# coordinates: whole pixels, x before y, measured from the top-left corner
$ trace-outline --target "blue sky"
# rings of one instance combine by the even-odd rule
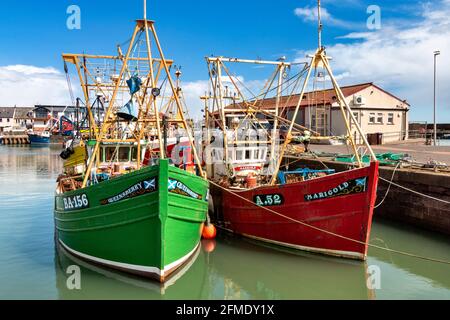
[[[434,49],[441,49],[442,55],[439,59],[439,95],[440,121],[450,122],[450,58],[450,0],[421,1],[331,0],[322,0],[324,9],[324,30],[323,41],[333,58],[333,65],[342,84],[372,81],[412,103],[411,120],[431,120],[432,92],[432,54]],[[61,57],[62,52],[114,53],[116,44],[125,42],[130,36],[135,18],[142,18],[142,0],[121,1],[107,0],[10,1],[0,12],[0,36],[3,45],[0,51],[0,105],[43,103],[57,103],[62,99],[64,88]],[[188,94],[191,103],[197,103],[194,99],[208,77],[204,56],[212,54],[248,58],[276,59],[284,54],[290,60],[302,60],[305,54],[317,47],[317,27],[314,15],[315,0],[242,1],[230,0],[220,2],[203,0],[189,1],[178,1],[148,0],[148,16],[157,22],[157,29],[167,56],[183,67],[183,81],[192,92]],[[81,8],[81,30],[68,30],[66,26],[66,8],[74,4]],[[381,8],[381,30],[368,30],[366,24],[368,16],[366,9],[373,3]],[[36,75],[36,87],[24,92],[25,80]],[[251,71],[244,76],[246,80],[262,80],[257,73]],[[48,92],[48,84],[54,85],[56,93]]]

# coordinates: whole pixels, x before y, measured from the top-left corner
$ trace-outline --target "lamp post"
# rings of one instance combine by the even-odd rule
[[[437,67],[436,69],[437,56],[440,55],[440,51],[435,51],[434,54],[434,146],[438,145],[437,144],[437,133],[436,114],[436,79]]]

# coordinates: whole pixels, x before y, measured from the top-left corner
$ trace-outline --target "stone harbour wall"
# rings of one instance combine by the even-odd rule
[[[418,195],[392,185],[389,192],[384,201],[374,212],[374,216],[395,220],[427,229],[450,235],[450,205],[445,203],[441,202]],[[402,186],[413,190],[417,192],[448,201],[450,201],[450,174],[446,173],[438,173],[419,170],[405,169],[397,169],[393,180],[393,182]],[[293,159],[286,158],[284,162],[285,165],[289,163],[289,169],[293,170],[297,168],[306,166],[312,169],[323,169],[324,165],[339,172],[347,169],[352,165],[330,161],[306,160],[297,161]],[[379,179],[376,204],[379,204],[385,196],[389,183]],[[390,167],[380,167],[379,173],[381,177],[389,181],[391,180],[394,168]]]

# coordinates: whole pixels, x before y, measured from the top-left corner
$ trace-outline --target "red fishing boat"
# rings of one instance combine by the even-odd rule
[[[289,63],[282,59],[275,61],[247,60],[235,58],[215,57],[206,57],[211,80],[211,97],[205,97],[205,101],[213,100],[211,107],[205,102],[205,125],[207,134],[205,138],[206,171],[211,182],[211,216],[216,225],[237,234],[278,245],[341,257],[366,260],[378,179],[378,161],[349,104],[333,75],[325,49],[320,42],[322,25],[319,20],[319,47],[309,62],[304,63],[296,76],[289,78],[287,73],[301,63]],[[320,96],[314,93],[314,89],[329,80],[335,93],[333,106],[339,107],[343,125],[347,128],[347,142],[353,151],[356,164],[347,171],[337,172],[326,167],[322,170],[315,170],[305,167],[292,171],[286,169],[286,156],[298,156],[298,161],[308,156],[316,157],[307,149],[312,136],[324,138],[324,127],[332,126],[324,115],[325,106],[319,106]],[[248,88],[239,77],[232,73],[229,64],[258,64],[260,68],[268,66],[277,66],[258,96],[246,97],[244,93]],[[368,167],[362,163],[360,153],[355,141],[356,134],[363,141],[366,154],[370,155],[372,161]],[[273,91],[277,94],[269,98],[276,104],[272,109],[267,108],[267,98]],[[306,93],[309,82],[313,77],[313,91]],[[294,98],[296,106],[286,111],[288,104]],[[304,144],[305,148],[301,152],[295,143]],[[301,110],[309,99],[309,110]],[[305,122],[300,124],[298,120],[303,117]],[[320,0],[318,16],[320,21]],[[286,91],[291,94],[283,95]]]
[[[225,190],[218,186],[212,186],[211,191],[216,210],[213,216],[216,222],[225,229],[241,235],[278,245],[314,252],[354,259],[365,260],[367,252],[378,179],[378,163],[373,162],[370,167],[366,167],[329,175],[319,178],[301,182],[272,186],[264,186],[248,190]],[[280,214],[280,216],[264,209],[268,208]]]

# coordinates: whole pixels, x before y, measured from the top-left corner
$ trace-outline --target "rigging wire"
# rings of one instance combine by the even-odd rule
[[[286,90],[296,82],[290,82],[294,79],[301,78],[308,71],[308,67],[306,64],[305,67],[299,72],[287,80],[281,85],[284,86],[283,92],[284,91],[288,91]],[[280,87],[277,85],[268,90],[258,95],[253,94],[249,89],[247,89],[251,94],[250,100],[258,100],[262,97],[267,96],[267,94],[272,92],[278,89]],[[233,73],[230,71],[231,75],[245,88],[246,88],[245,84]],[[284,84],[289,83],[286,85]]]
[[[73,91],[71,80],[68,68],[66,61],[64,61],[64,69],[66,77],[66,79],[68,86],[70,96],[72,104],[73,105],[75,105],[75,101]]]

